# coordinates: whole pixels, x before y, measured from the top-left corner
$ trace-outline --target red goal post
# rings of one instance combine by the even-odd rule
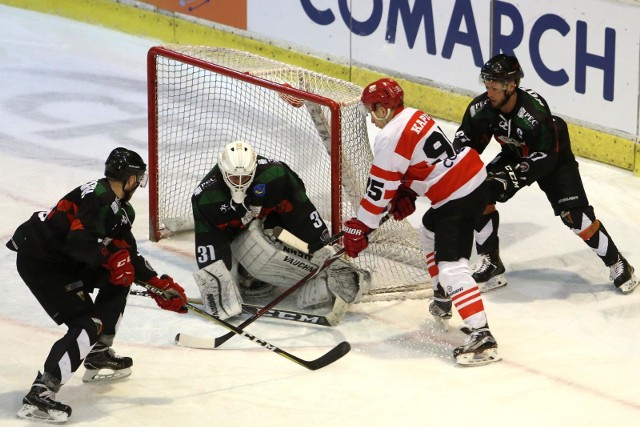
[[[302,178],[308,194],[334,234],[341,230],[343,221],[353,216],[364,193],[373,156],[368,137],[367,116],[360,103],[361,88],[349,82],[238,50],[204,46],[166,45],[151,48],[148,53],[149,165],[149,203],[150,239],[155,242],[174,233],[191,230],[193,226],[190,199],[195,188],[207,172],[216,164],[219,151],[229,142],[240,139],[250,143],[260,155],[285,162]],[[426,266],[416,230],[407,222],[388,221],[375,235],[368,249],[353,261],[373,274],[373,294],[393,293],[394,297],[430,294],[430,289]]]

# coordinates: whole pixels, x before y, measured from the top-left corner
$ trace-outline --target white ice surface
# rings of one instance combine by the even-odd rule
[[[316,358],[344,339],[354,347],[343,359],[319,371],[309,371],[239,336],[216,351],[177,348],[172,341],[178,331],[215,338],[227,331],[192,315],[179,315],[159,310],[151,300],[131,296],[115,345],[117,352],[134,358],[133,376],[123,382],[104,385],[84,385],[79,371],[62,389],[57,397],[74,408],[68,425],[114,426],[392,426],[639,426],[640,418],[640,291],[625,297],[614,290],[608,279],[608,270],[595,255],[554,216],[542,192],[535,186],[524,190],[502,208],[501,251],[508,271],[509,287],[485,295],[485,307],[504,361],[484,367],[464,368],[455,365],[449,354],[465,337],[454,328],[462,324],[455,313],[450,333],[435,331],[424,299],[354,305],[341,325],[333,329],[259,319],[247,331],[305,359]],[[36,210],[47,209],[69,190],[82,183],[101,176],[104,159],[112,148],[123,145],[146,154],[146,51],[158,41],[134,37],[56,17],[0,6],[0,155],[2,216],[0,234],[4,243],[17,226]],[[15,253],[2,249],[0,255],[3,276],[0,293],[0,426],[29,425],[14,416],[52,344],[65,332],[48,318],[14,270]],[[628,172],[584,159],[580,161],[586,190],[599,217],[631,263],[640,266],[640,180]],[[147,240],[148,195],[140,190],[133,202],[138,214],[134,228],[142,250],[157,270],[171,274],[194,296],[198,293],[190,275],[195,266],[190,241],[168,240],[153,244]],[[456,125],[443,123],[446,132],[451,135]]]

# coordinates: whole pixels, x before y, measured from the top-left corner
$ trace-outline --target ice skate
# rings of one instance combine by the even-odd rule
[[[448,331],[449,321],[452,316],[452,301],[442,286],[438,283],[434,292],[433,300],[431,302],[429,306],[429,312],[440,325],[444,331]]]
[[[501,360],[497,350],[498,345],[487,326],[476,329],[465,328],[460,330],[468,334],[465,344],[454,349],[453,355],[457,363],[464,366],[481,366]]]
[[[499,256],[499,252],[495,252],[490,254],[480,254],[480,259],[476,265],[474,265],[472,276],[479,288],[483,293],[491,290],[506,286],[507,282],[505,275],[504,277],[505,268]]]
[[[30,420],[58,424],[65,423],[72,412],[71,407],[55,400],[55,394],[60,388],[60,381],[46,373],[41,375],[40,371],[28,394],[23,399],[23,407],[17,412],[17,417]]]
[[[609,266],[610,270],[610,280],[612,280],[615,287],[625,294],[629,294],[634,291],[640,282],[638,280],[634,274],[634,269],[620,253],[618,259],[615,263]]]
[[[123,379],[131,375],[131,367],[134,363],[130,357],[125,357],[117,356],[111,348],[102,343],[97,343],[85,359],[84,364],[86,371],[82,378],[83,382],[88,382],[111,381]]]

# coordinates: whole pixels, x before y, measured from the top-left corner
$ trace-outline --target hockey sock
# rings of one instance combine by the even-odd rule
[[[618,249],[603,225],[595,216],[593,209],[590,205],[587,209],[576,209],[569,211],[565,211],[561,213],[561,218],[564,224],[568,226],[577,235],[598,255],[607,266],[611,265],[617,261],[619,252]]]
[[[499,239],[498,235],[499,221],[499,212],[496,210],[495,205],[488,205],[485,211],[476,224],[475,229],[476,233],[475,237],[477,253],[482,254],[490,254],[498,251],[499,247]]]
[[[44,366],[44,371],[60,379],[63,385],[79,367],[84,359],[98,339],[99,330],[101,326],[99,322],[87,316],[83,317],[68,323],[69,328],[67,332],[61,339],[54,343],[46,360]]]

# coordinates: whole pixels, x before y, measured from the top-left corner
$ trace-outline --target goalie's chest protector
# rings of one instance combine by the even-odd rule
[[[248,191],[245,203],[248,210],[247,215],[251,218],[263,218],[273,211],[284,212],[292,211],[293,207],[292,194],[292,184],[287,169],[283,163],[264,159],[260,159],[256,172],[254,181]]]

